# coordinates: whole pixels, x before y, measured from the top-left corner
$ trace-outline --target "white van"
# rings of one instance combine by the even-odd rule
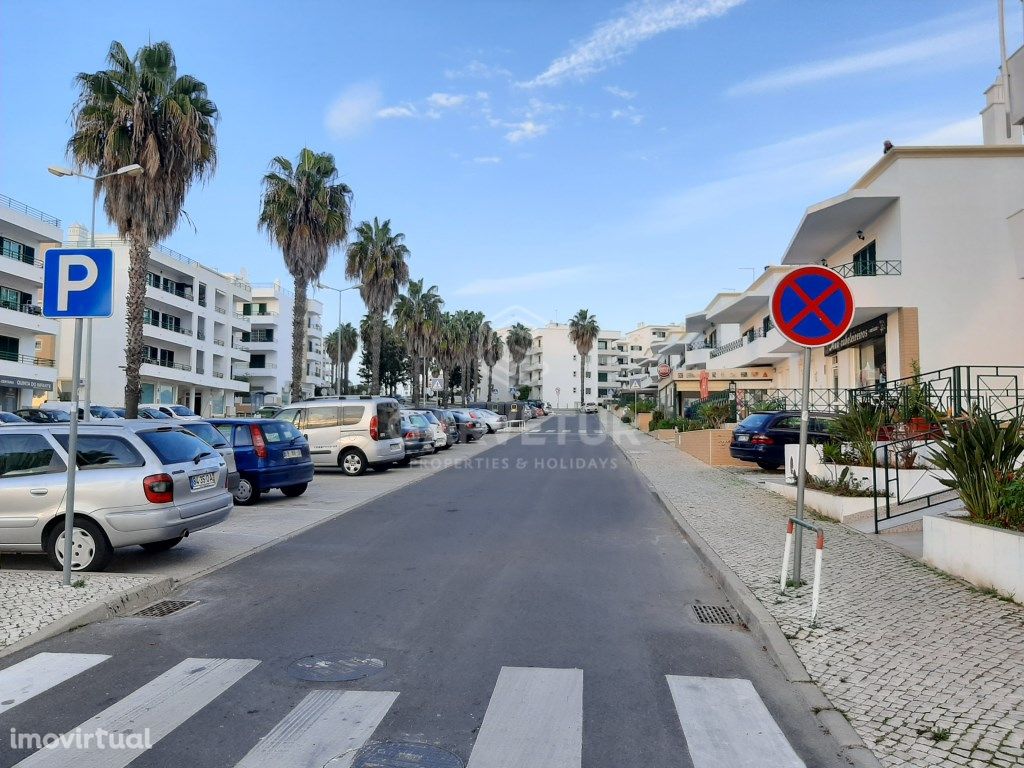
[[[347,476],[361,476],[369,466],[382,472],[404,458],[405,454],[401,430],[401,413],[399,403],[393,397],[349,396],[301,401],[285,407],[273,418],[292,422],[306,438],[314,465],[322,467],[340,467]]]

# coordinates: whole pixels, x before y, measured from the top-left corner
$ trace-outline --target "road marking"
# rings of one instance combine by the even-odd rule
[[[153,745],[198,712],[258,665],[259,661],[243,659],[211,659],[189,658],[174,667],[85,722],[64,736],[71,746],[41,749],[17,764],[16,768],[123,768],[146,751],[147,747],[137,744],[148,731],[149,744]],[[97,735],[101,729],[108,734],[116,734],[122,748],[112,748],[109,743],[97,744]]]
[[[569,669],[502,667],[467,767],[469,768],[580,768],[582,759],[582,669]]]
[[[0,671],[0,714],[110,658],[110,655],[94,654],[54,653],[43,652],[10,667]]]
[[[237,764],[236,768],[279,768],[283,766],[322,766],[329,763],[330,768],[349,768],[358,750],[365,744],[400,694],[392,692],[320,690],[310,693],[287,715]]]
[[[667,679],[694,768],[806,768],[793,750],[749,680],[717,678],[674,676],[669,675]]]

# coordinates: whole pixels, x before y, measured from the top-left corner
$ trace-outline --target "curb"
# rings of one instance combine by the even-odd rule
[[[631,466],[646,480],[649,489],[690,543],[695,552],[736,609],[752,634],[762,645],[790,683],[795,686],[823,729],[835,739],[843,755],[857,768],[882,768],[881,763],[842,713],[836,709],[816,685],[773,617],[744,583],[690,524],[674,505],[647,477],[636,462],[613,436],[612,440]]]
[[[0,649],[0,658],[14,654],[37,643],[68,631],[82,627],[92,623],[127,614],[171,593],[176,587],[176,581],[171,577],[159,577],[144,585],[126,590],[109,598],[83,607],[52,622],[33,633],[10,645]]]

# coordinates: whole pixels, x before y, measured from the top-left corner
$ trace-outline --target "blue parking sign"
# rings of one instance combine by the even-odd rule
[[[45,255],[43,290],[43,315],[52,318],[87,318],[110,317],[113,312],[114,260],[112,250],[107,248],[62,248],[48,250]]]

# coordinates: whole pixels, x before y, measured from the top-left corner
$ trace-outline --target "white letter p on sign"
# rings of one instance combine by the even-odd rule
[[[98,269],[94,260],[88,256],[81,254],[61,254],[60,259],[58,286],[58,310],[63,312],[68,310],[68,301],[70,293],[86,291],[96,283],[98,276]],[[85,275],[80,279],[70,279],[71,269],[76,266],[84,267],[86,271]]]

